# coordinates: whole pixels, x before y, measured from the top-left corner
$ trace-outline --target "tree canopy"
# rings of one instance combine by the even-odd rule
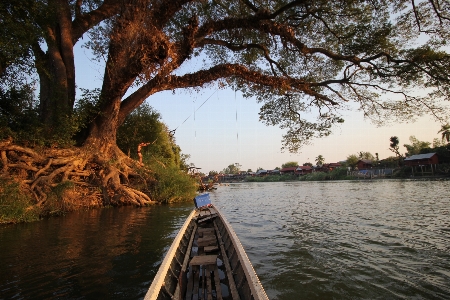
[[[315,159],[315,161],[319,167],[320,166],[323,165],[324,161],[325,163],[325,159],[322,155],[318,155]]]
[[[335,125],[343,122],[342,111],[356,109],[378,124],[400,120],[411,120],[426,113],[442,121],[448,114],[450,58],[446,44],[450,37],[450,2],[438,0],[338,0],[334,1],[280,0],[203,0],[199,1],[121,0],[19,0],[3,2],[0,6],[0,75],[2,94],[11,99],[4,87],[19,72],[36,78],[39,97],[37,112],[44,137],[76,133],[80,148],[71,152],[48,153],[44,156],[23,148],[21,152],[32,157],[19,168],[28,172],[28,183],[39,204],[45,199],[45,189],[54,186],[57,180],[85,178],[97,170],[103,196],[109,199],[106,203],[125,201],[138,205],[150,203],[149,197],[122,184],[135,167],[134,162],[125,156],[116,143],[118,130],[132,112],[158,92],[182,89],[198,89],[213,85],[228,86],[261,103],[260,122],[285,129],[281,148],[294,152],[315,138],[329,135]],[[103,80],[98,99],[83,117],[85,124],[77,124],[79,116],[75,113],[77,84],[74,46],[81,42],[104,65]],[[14,146],[5,141],[1,151],[11,151],[11,163],[3,156],[4,170],[17,168]],[[92,161],[102,167],[89,169]],[[29,168],[32,159],[36,164]],[[62,155],[64,159],[52,159]]]
[[[425,149],[430,148],[431,144],[430,142],[421,141],[419,140],[414,136],[410,136],[409,139],[411,143],[412,144],[405,144],[403,145],[407,150],[406,156],[417,155],[415,154],[420,154],[422,149]]]
[[[283,147],[294,152],[314,137],[326,136],[331,133],[332,126],[343,121],[340,111],[349,107],[361,110],[365,116],[379,123],[386,123],[386,116],[408,119],[427,113],[439,118],[447,113],[443,101],[449,98],[449,54],[442,48],[449,36],[449,2],[434,0],[426,1],[386,0],[364,1],[270,1],[226,0],[218,1],[92,0],[70,1],[66,0],[34,1],[22,0],[14,4],[1,4],[2,21],[9,26],[10,34],[1,37],[3,46],[13,33],[20,45],[2,49],[2,57],[9,57],[5,66],[15,61],[10,55],[14,47],[22,49],[16,55],[24,56],[32,51],[40,81],[40,110],[43,121],[53,123],[62,114],[70,114],[75,101],[75,67],[73,46],[84,38],[85,44],[97,57],[106,59],[99,113],[90,126],[90,142],[95,143],[107,139],[114,142],[117,129],[129,114],[152,95],[164,90],[201,87],[216,82],[227,84],[262,103],[260,118],[266,124],[277,125],[286,130],[283,140]],[[180,70],[187,62],[200,58],[203,63],[196,69]],[[414,93],[418,86],[425,87],[426,94]],[[424,43],[417,39],[425,37]],[[13,18],[16,24],[8,23]]]
[[[358,158],[361,159],[365,159],[367,160],[374,161],[376,160],[375,156],[371,153],[366,151],[361,151],[359,152],[358,153]]]
[[[402,156],[400,152],[399,151],[399,140],[397,136],[392,136],[390,139],[390,145],[389,150],[395,153],[398,158],[402,158]]]
[[[235,164],[230,164],[228,167],[223,169],[223,173],[226,174],[237,174],[241,171],[240,170],[241,165],[238,163],[233,163]]]
[[[288,162],[287,162],[283,164],[282,164],[281,168],[295,167],[299,166],[298,162],[294,161],[290,161]]]
[[[356,155],[356,154],[352,154],[348,156],[346,160],[346,165],[352,168],[353,170],[357,165],[358,161],[360,160],[359,156]]]

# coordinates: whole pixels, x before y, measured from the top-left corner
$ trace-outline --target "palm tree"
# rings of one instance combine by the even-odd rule
[[[315,160],[318,166],[324,165],[323,164],[325,160],[323,156],[322,155],[318,155]]]
[[[448,144],[449,142],[450,144],[450,124],[448,123],[446,124],[441,126],[441,130],[437,132],[442,134],[442,141],[446,140]]]

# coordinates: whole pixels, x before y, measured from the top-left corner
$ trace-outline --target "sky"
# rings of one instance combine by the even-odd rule
[[[395,155],[389,150],[390,136],[398,136],[400,143],[400,153],[406,153],[403,144],[410,144],[409,137],[413,136],[422,141],[432,142],[434,138],[439,138],[440,123],[433,120],[430,116],[421,118],[413,122],[377,127],[364,119],[361,112],[344,112],[345,123],[334,129],[331,136],[313,140],[311,145],[304,146],[298,153],[281,152],[283,131],[277,127],[263,125],[258,119],[260,105],[253,99],[245,99],[241,93],[228,89],[205,88],[197,92],[178,90],[158,93],[147,99],[147,103],[156,109],[162,116],[161,120],[167,125],[170,130],[175,130],[175,138],[183,153],[191,155],[188,163],[192,163],[204,173],[211,171],[221,171],[231,164],[239,163],[242,169],[255,171],[259,168],[271,170],[293,160],[301,165],[306,162],[315,163],[315,158],[322,154],[327,164],[344,160],[351,154],[356,154],[361,151],[367,151],[373,154],[378,153],[380,159]],[[87,50],[77,45],[75,50],[77,87],[92,89],[101,87],[103,72],[103,65],[89,59],[90,55]]]

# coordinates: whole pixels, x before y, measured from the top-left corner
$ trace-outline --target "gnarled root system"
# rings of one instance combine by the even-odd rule
[[[10,140],[0,141],[1,171],[3,177],[14,178],[34,196],[36,206],[41,207],[45,206],[50,194],[54,193],[58,186],[64,185],[70,187],[60,197],[62,201],[67,201],[71,198],[79,197],[81,199],[70,199],[71,203],[77,206],[128,205],[142,206],[154,203],[146,192],[149,180],[151,180],[150,171],[140,167],[138,163],[128,157],[116,147],[111,147],[108,155],[95,153],[94,149],[87,147],[64,149],[45,149],[41,151],[13,144]]]

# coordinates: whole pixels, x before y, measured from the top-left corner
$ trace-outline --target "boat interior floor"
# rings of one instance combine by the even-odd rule
[[[223,239],[223,235],[221,234],[220,225],[216,220],[216,216],[214,208],[208,208],[206,209],[201,209],[198,216],[196,224],[192,234],[192,247],[190,252],[189,263],[187,267],[185,280],[187,280],[185,290],[185,297],[182,299],[195,300],[203,299],[207,300],[220,299],[239,299],[239,297],[233,277],[226,247],[227,241]]]

